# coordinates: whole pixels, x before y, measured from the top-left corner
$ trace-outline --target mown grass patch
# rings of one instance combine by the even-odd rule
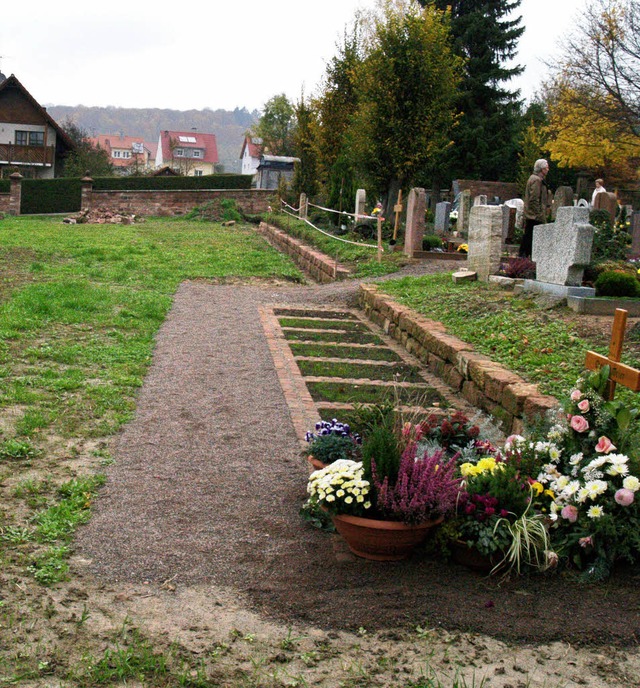
[[[421,387],[393,387],[382,385],[336,383],[328,382],[308,382],[307,387],[314,401],[328,403],[367,404],[383,404],[387,402],[397,403],[407,406],[417,406],[428,407],[436,405],[443,407],[447,406],[446,400],[434,389]]]
[[[298,329],[322,329],[341,330],[353,332],[358,331],[366,332],[369,331],[366,325],[358,321],[348,320],[313,319],[283,317],[279,319],[281,327],[286,327]]]
[[[336,358],[370,360],[393,362],[398,362],[403,361],[401,357],[391,349],[377,346],[373,347],[349,346],[325,344],[312,344],[291,342],[289,346],[294,355],[301,356],[328,358]]]
[[[276,316],[285,316],[305,318],[320,318],[342,320],[359,320],[354,314],[344,311],[332,311],[305,309],[289,308],[275,308],[273,311]]]
[[[362,332],[318,332],[306,330],[284,330],[283,333],[286,340],[293,341],[324,342],[343,343],[374,344],[384,346],[384,341],[378,336],[372,333]]]
[[[358,378],[388,381],[411,382],[420,382],[424,381],[415,368],[407,365],[393,365],[389,366],[352,363],[325,362],[302,360],[297,362],[302,376],[335,377],[350,379]]]

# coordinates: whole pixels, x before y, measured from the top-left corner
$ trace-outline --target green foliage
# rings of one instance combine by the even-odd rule
[[[334,434],[316,436],[309,444],[306,451],[307,455],[313,455],[313,457],[322,463],[328,464],[340,459],[345,459],[357,461],[360,453],[359,448],[355,443],[351,437],[345,437]]]
[[[38,450],[28,441],[23,441],[16,439],[8,439],[0,443],[0,461],[5,460],[28,460],[38,455]]]
[[[113,174],[113,168],[110,162],[109,153],[105,150],[93,146],[87,131],[71,120],[67,118],[62,124],[62,128],[74,143],[74,147],[67,155],[63,163],[61,176],[68,177],[82,177],[87,174],[107,176]]]
[[[608,212],[600,209],[595,209],[590,212],[590,222],[596,229],[594,235],[591,259],[591,265],[596,265],[602,261],[613,260],[625,260],[628,248],[631,242],[631,237],[623,223],[612,223],[611,218]]]
[[[214,222],[242,221],[242,214],[238,211],[235,199],[224,198],[210,201],[201,206],[194,208],[185,215],[185,219],[190,220],[202,220]]]
[[[294,154],[294,134],[296,122],[294,106],[290,102],[284,93],[271,97],[265,104],[261,118],[252,130],[253,137],[262,139],[264,152],[271,155],[284,156],[290,156]]]
[[[439,236],[431,234],[427,234],[423,236],[422,249],[424,251],[429,251],[435,248],[442,248],[443,241]]]
[[[595,282],[596,293],[598,296],[621,297],[636,297],[640,296],[640,285],[635,276],[628,273],[613,271],[605,271],[600,274]]]
[[[393,484],[397,478],[401,457],[401,453],[397,437],[392,424],[385,418],[383,423],[377,425],[364,437],[362,447],[362,456],[365,479],[372,481],[372,464],[375,463],[376,473],[379,483],[386,478]]]
[[[174,190],[207,189],[251,189],[251,176],[239,174],[213,174],[200,176],[145,177],[133,177],[135,176],[105,178],[101,177],[94,177],[93,189],[98,190]]]
[[[388,4],[375,23],[372,46],[358,70],[360,93],[359,107],[351,126],[353,146],[363,170],[378,193],[388,193],[392,185],[406,187],[427,170],[432,170],[450,143],[450,135],[455,119],[453,103],[462,68],[462,60],[452,53],[448,28],[442,13],[429,6],[421,12],[413,10],[402,11]]]
[[[76,212],[80,210],[81,204],[81,183],[79,178],[59,178],[55,179],[23,179],[21,183],[21,214],[56,213]]]
[[[465,59],[464,74],[456,100],[457,109],[461,116],[458,125],[453,133],[454,145],[442,160],[449,171],[449,178],[471,178],[502,181],[515,180],[520,119],[519,93],[508,89],[508,80],[524,71],[520,65],[506,66],[507,62],[516,58],[518,40],[524,31],[520,16],[513,16],[520,4],[520,0],[436,0],[434,5],[441,10],[450,9],[452,46],[455,54]],[[427,5],[427,0],[420,0],[420,4]]]
[[[292,189],[298,196],[302,193],[306,193],[309,198],[317,193],[317,150],[314,138],[314,134],[317,116],[310,103],[302,96],[295,108],[296,125],[293,136],[294,144],[294,154],[301,161],[295,165]]]

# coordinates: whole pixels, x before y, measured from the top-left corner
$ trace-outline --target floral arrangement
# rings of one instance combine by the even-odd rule
[[[369,481],[364,478],[364,470],[361,462],[340,459],[326,467],[311,474],[307,488],[311,504],[319,506],[330,513],[363,516],[372,506],[369,496],[371,486]]]
[[[340,459],[358,460],[360,455],[360,446],[363,440],[358,433],[352,433],[349,425],[341,422],[334,418],[330,421],[321,421],[315,424],[315,432],[307,432],[305,438],[309,445],[306,455],[313,457],[323,464],[329,464]]]
[[[468,249],[468,244],[464,243],[463,243],[459,245],[456,250],[461,253],[468,253],[469,247]]]
[[[391,482],[387,476],[380,482],[373,463],[373,481],[375,486],[377,508],[388,519],[401,521],[408,524],[416,524],[447,515],[454,511],[461,480],[456,475],[457,464],[455,457],[447,459],[443,450],[434,452],[430,457],[426,451],[420,458],[417,454],[417,444],[413,442],[404,450],[395,482]]]

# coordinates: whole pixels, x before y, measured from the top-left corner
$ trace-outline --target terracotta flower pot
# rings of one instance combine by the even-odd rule
[[[366,559],[382,561],[392,561],[404,559],[410,556],[417,545],[421,544],[432,529],[443,521],[443,517],[416,525],[407,525],[401,522],[372,519],[346,515],[333,515],[332,519],[338,533],[343,537],[351,551],[358,556]]]
[[[307,459],[310,466],[313,471],[320,470],[326,467],[329,464],[326,464],[313,457],[313,455],[308,455]]]
[[[458,540],[453,543],[452,551],[453,561],[476,571],[490,572],[494,567],[502,561],[503,557],[502,553],[495,553],[490,556],[485,555],[479,552],[475,547],[470,547],[464,540]]]

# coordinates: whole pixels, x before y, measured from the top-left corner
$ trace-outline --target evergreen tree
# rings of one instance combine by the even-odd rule
[[[300,100],[295,106],[296,125],[293,136],[295,158],[299,158],[300,162],[296,164],[292,185],[295,194],[306,193],[310,198],[317,193],[317,151],[314,136],[314,129],[316,114],[305,98],[303,93]]]
[[[520,136],[520,108],[519,91],[511,91],[504,84],[524,70],[521,66],[505,67],[505,61],[515,58],[518,41],[525,28],[520,26],[521,18],[509,19],[505,18],[521,5],[521,0],[419,0],[424,7],[432,3],[441,10],[450,10],[451,32],[454,51],[466,60],[464,75],[457,103],[460,120],[454,134],[455,145],[447,152],[442,169],[447,171],[450,178],[473,178],[508,181],[515,180],[518,157],[518,140]]]
[[[65,159],[61,176],[66,177],[82,177],[88,173],[94,177],[113,176],[113,171],[108,152],[103,149],[94,147],[86,130],[76,124],[71,120],[67,119],[60,126],[74,143],[75,147]]]

